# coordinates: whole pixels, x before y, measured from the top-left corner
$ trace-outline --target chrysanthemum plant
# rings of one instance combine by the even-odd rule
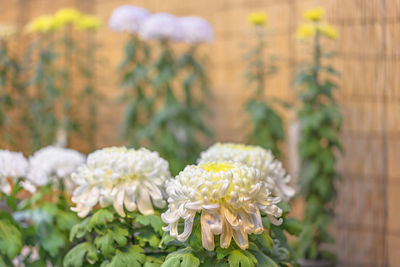
[[[202,147],[199,138],[211,136],[211,132],[204,123],[203,118],[206,108],[202,99],[207,96],[209,87],[207,77],[203,67],[195,53],[196,47],[202,43],[211,41],[213,37],[212,29],[206,21],[200,18],[192,17],[177,18],[169,14],[158,13],[144,21],[141,31],[141,36],[145,39],[157,39],[160,49],[159,57],[155,60],[152,68],[155,74],[152,78],[152,85],[154,89],[155,99],[162,100],[163,104],[157,110],[150,120],[147,129],[147,137],[152,147],[168,160],[173,174],[183,169],[185,165],[195,162],[196,158]],[[189,50],[180,56],[174,53],[171,43],[183,41],[189,44]],[[159,25],[166,25],[164,28]],[[183,77],[183,81],[179,79]]]
[[[124,57],[120,65],[118,70],[121,74],[121,84],[123,88],[123,92],[120,97],[120,102],[125,104],[125,110],[121,132],[123,137],[127,142],[129,146],[136,147],[140,146],[141,142],[145,135],[145,128],[148,122],[149,118],[153,116],[155,100],[151,88],[149,74],[149,67],[151,58],[151,46],[146,42],[139,38],[138,33],[142,21],[150,14],[146,9],[129,5],[122,5],[114,10],[109,21],[109,27],[113,30],[119,32],[125,32],[130,35],[126,42],[124,52]]]
[[[312,38],[312,62],[304,65],[295,80],[295,85],[300,87],[298,98],[300,102],[298,113],[300,124],[300,138],[299,145],[300,171],[299,177],[300,193],[304,196],[306,203],[304,218],[304,227],[299,239],[297,250],[299,258],[308,259],[335,259],[332,254],[324,249],[323,244],[335,242],[328,230],[333,217],[333,202],[336,196],[336,182],[341,178],[336,169],[337,152],[341,152],[342,148],[338,138],[342,123],[341,113],[334,92],[338,85],[331,79],[339,74],[323,60],[333,55],[322,50],[323,42],[330,39],[336,39],[337,35],[336,30],[329,25],[321,22],[324,13],[323,9],[318,8],[305,12],[304,17],[311,22],[300,26],[297,33],[299,38],[306,41]]]
[[[122,147],[106,148],[88,155],[87,163],[72,176],[75,183],[79,185],[74,192],[72,200],[77,205],[73,209],[84,219],[72,228],[70,236],[77,243],[64,258],[64,266],[200,266],[287,266],[294,263],[290,249],[282,241],[282,236],[275,238],[274,235],[283,235],[283,228],[292,233],[300,231],[298,225],[285,218],[288,206],[279,206],[280,199],[277,195],[287,197],[292,195],[292,190],[287,183],[289,178],[278,161],[274,159],[270,153],[260,148],[253,147],[229,145],[218,145],[203,154],[198,165],[189,165],[175,178],[170,177],[168,163],[153,152],[143,149],[135,150]],[[241,162],[251,154],[253,167]],[[219,149],[231,150],[231,161],[226,161],[227,153]],[[226,155],[217,161],[211,161],[219,155]],[[165,206],[167,196],[169,205]],[[163,222],[168,225],[163,227]]]
[[[35,92],[30,100],[31,114],[26,116],[32,137],[32,147],[34,151],[43,146],[55,143],[66,147],[70,132],[76,132],[84,136],[83,131],[91,131],[95,127],[93,117],[95,113],[92,97],[94,94],[93,71],[86,66],[88,62],[83,62],[82,57],[92,61],[90,67],[91,69],[96,63],[93,56],[95,50],[94,43],[89,41],[90,53],[86,53],[86,49],[79,46],[75,38],[77,30],[87,33],[91,32],[100,26],[100,21],[93,16],[85,15],[74,9],[66,8],[58,10],[54,15],[43,15],[30,22],[27,26],[27,32],[36,33],[36,37],[27,50],[26,57],[29,63],[25,68],[31,78],[28,84]],[[78,103],[78,101],[85,100],[90,103],[87,112],[90,119],[90,127],[83,129],[82,115],[84,111],[80,110],[83,103]],[[84,89],[77,88],[77,78],[83,78],[86,84]],[[89,143],[95,139],[88,134],[87,138]],[[61,106],[62,112],[56,112]]]
[[[0,153],[0,165],[2,169],[0,173],[1,185],[3,193],[2,200],[2,208],[5,212],[0,217],[10,224],[1,226],[0,248],[1,255],[7,266],[12,266],[7,263],[11,261],[17,266],[24,264],[28,266],[45,266],[50,263],[54,266],[61,266],[64,257],[70,246],[69,235],[72,226],[79,221],[75,213],[71,211],[71,207],[67,191],[72,189],[69,176],[73,170],[84,161],[84,156],[77,152],[72,150],[53,147],[46,147],[36,152],[28,161],[19,153],[5,151]]]
[[[200,99],[205,96],[209,98],[208,80],[204,68],[195,51],[201,43],[211,41],[214,35],[210,26],[205,20],[195,17],[189,17],[177,18],[171,14],[161,13],[151,15],[148,11],[142,8],[128,5],[124,5],[114,10],[109,22],[110,28],[117,31],[127,31],[132,35],[125,49],[125,58],[121,66],[125,90],[122,99],[128,101],[124,117],[123,132],[130,146],[136,147],[142,145],[148,146],[156,150],[170,162],[172,172],[176,173],[189,163],[194,163],[196,157],[202,148],[199,138],[212,136],[203,119],[206,109],[204,104]],[[173,48],[173,43],[183,41],[189,44],[188,50],[181,55],[176,54]]]
[[[73,208],[83,220],[72,228],[70,235],[71,241],[77,241],[77,245],[71,249],[64,259],[64,266],[160,266],[164,259],[167,252],[160,249],[159,245],[163,234],[160,215],[166,203],[163,197],[163,184],[165,180],[170,178],[168,163],[157,154],[146,149],[133,150],[122,147],[113,147],[99,150],[92,153],[88,156],[87,163],[79,169],[73,176],[73,180],[78,186],[73,194],[72,200],[77,206]]]
[[[276,112],[272,105],[274,102],[272,98],[267,100],[265,94],[267,76],[273,75],[276,71],[276,67],[272,61],[272,56],[270,62],[266,62],[265,57],[267,56],[265,52],[266,48],[265,36],[266,34],[265,27],[267,19],[266,15],[263,13],[254,13],[250,15],[249,20],[254,29],[256,42],[254,48],[245,56],[248,64],[246,74],[247,81],[250,87],[255,89],[246,105],[246,109],[250,114],[252,125],[252,129],[248,137],[249,143],[260,145],[271,150],[276,157],[281,155],[279,145],[284,139],[284,129],[281,116]]]

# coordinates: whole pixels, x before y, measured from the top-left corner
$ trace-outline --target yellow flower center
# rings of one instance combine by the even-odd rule
[[[211,171],[215,172],[226,171],[231,170],[234,166],[234,165],[230,163],[224,163],[226,162],[219,163],[211,162],[209,163],[201,164],[200,167],[207,171]]]

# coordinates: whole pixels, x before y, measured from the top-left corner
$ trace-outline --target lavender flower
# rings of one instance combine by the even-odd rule
[[[112,30],[121,32],[123,31],[127,31],[131,33],[137,33],[139,30],[143,21],[151,13],[147,9],[130,5],[122,5],[114,10],[109,20],[109,26]]]
[[[167,39],[175,41],[181,41],[183,37],[182,32],[182,27],[180,26],[179,19],[171,14],[165,13],[158,13],[152,15],[148,17],[144,20],[139,32],[140,36],[144,39],[148,40],[155,39],[162,40]]]
[[[183,40],[190,44],[197,44],[205,42],[210,42],[214,40],[214,35],[213,30],[210,24],[204,19],[199,17],[190,16],[186,17],[179,18],[179,23],[182,28],[183,32]]]

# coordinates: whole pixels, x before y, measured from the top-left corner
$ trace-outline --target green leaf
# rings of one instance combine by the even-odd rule
[[[144,263],[146,259],[145,252],[140,246],[134,245],[129,247],[127,251],[123,252],[119,250],[116,251],[116,254],[112,259],[108,267],[121,267],[125,266],[134,267],[141,267],[143,263]]]
[[[267,250],[272,251],[274,247],[274,244],[272,239],[268,234],[267,232],[263,232],[262,234],[258,235],[256,235],[257,240],[261,245],[264,248],[269,249]]]
[[[56,219],[57,225],[58,226],[60,230],[71,230],[71,229],[75,224],[79,222],[79,221],[75,213],[62,211],[63,210],[58,210]]]
[[[45,250],[53,257],[55,257],[58,253],[61,248],[63,248],[65,244],[64,235],[59,231],[55,228],[52,228],[51,231],[50,235],[46,236],[42,239],[42,245]]]
[[[126,245],[128,241],[127,237],[129,236],[129,233],[127,229],[117,226],[115,226],[111,229],[107,229],[105,234],[104,234],[100,236],[96,237],[95,242],[96,247],[106,256],[109,256],[114,253],[115,249],[116,249],[115,246],[118,245],[122,247]]]
[[[160,267],[161,265],[164,261],[164,257],[162,256],[157,257],[155,256],[146,256],[146,261],[143,267]]]
[[[298,220],[294,218],[286,218],[285,220],[284,218],[283,226],[284,228],[289,234],[297,236],[301,233],[302,229],[302,223]]]
[[[165,262],[160,266],[162,267],[196,267],[200,265],[200,261],[197,257],[193,255],[191,250],[187,248],[180,250],[169,254],[166,258]]]
[[[17,227],[10,222],[12,221],[6,220],[0,220],[0,252],[5,255],[6,255],[11,259],[18,255],[21,250],[23,245],[22,242],[22,237],[21,233]]]
[[[162,228],[163,224],[161,217],[154,214],[150,215],[145,215],[139,214],[135,216],[135,220],[139,223],[145,226],[150,225],[151,225],[154,230],[159,233],[162,234],[163,232]]]
[[[154,248],[157,248],[160,243],[160,239],[159,239],[157,234],[153,231],[149,229],[144,229],[140,231],[140,232],[137,236],[137,238],[139,242],[139,244],[143,247],[147,244]]]
[[[109,222],[113,221],[114,217],[113,213],[110,211],[106,209],[100,209],[90,217],[89,221],[88,226],[89,231],[92,231],[95,227],[97,228],[103,226],[104,226]]]
[[[229,266],[232,267],[251,267],[255,266],[256,263],[257,265],[257,261],[254,257],[249,257],[244,254],[243,251],[239,250],[233,250],[228,257]]]
[[[71,229],[69,238],[71,242],[75,239],[73,238],[82,238],[88,231],[89,218],[86,218],[86,219],[79,223],[73,226]]]
[[[84,243],[79,244],[70,250],[66,255],[63,261],[63,266],[66,267],[79,267],[83,266],[85,255],[87,259],[91,264],[92,264],[97,261],[98,257],[97,256],[97,252],[96,248],[92,244],[88,242],[84,242]]]

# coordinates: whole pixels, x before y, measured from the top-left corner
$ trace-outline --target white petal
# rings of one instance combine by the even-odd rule
[[[113,204],[116,211],[121,217],[125,217],[124,206],[123,208],[124,196],[124,190],[122,189],[123,190],[119,190],[116,196],[115,196]]]
[[[147,189],[139,187],[139,193],[138,191],[139,196],[137,200],[137,206],[140,212],[144,215],[149,215],[154,213],[154,212],[150,198],[149,194],[147,190]]]
[[[161,215],[162,220],[166,223],[168,224],[173,223],[179,220],[180,216],[179,218],[178,210],[171,211],[173,210],[169,209],[166,212]]]
[[[222,248],[228,248],[231,242],[232,236],[232,230],[229,224],[224,218],[222,221],[222,232],[220,238],[220,244]]]
[[[238,229],[240,230],[234,230],[232,231],[233,237],[238,246],[242,249],[247,249],[249,244],[248,243],[248,235],[245,233],[244,233],[243,229]]]
[[[184,231],[182,233],[177,236],[177,240],[181,241],[182,242],[186,241],[187,239],[190,235],[192,231],[193,225],[193,223],[194,217],[192,217],[185,220],[184,228]]]
[[[136,206],[137,207],[135,202],[135,198],[133,194],[129,194],[125,193],[124,201],[124,205],[125,207],[128,211],[132,211],[136,210]]]
[[[201,228],[202,240],[202,244],[204,248],[210,251],[213,251],[215,247],[214,240],[214,235],[212,234],[210,225],[207,220],[208,219],[210,218],[210,215],[203,211],[201,217]]]

